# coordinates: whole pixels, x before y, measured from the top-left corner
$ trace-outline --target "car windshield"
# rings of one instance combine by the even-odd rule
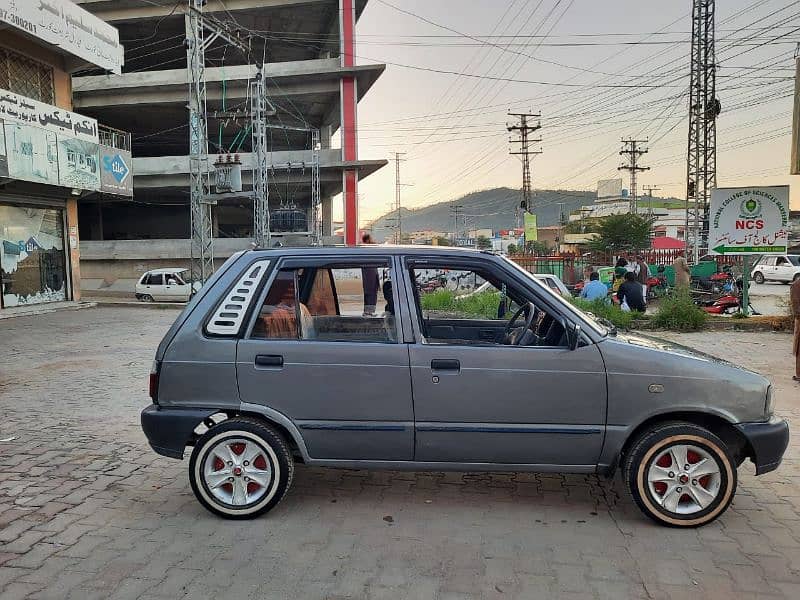
[[[800,255],[789,255],[788,258],[791,263],[795,266],[800,266]]]
[[[609,334],[609,328],[604,325],[596,316],[581,310],[567,301],[559,294],[551,290],[547,285],[540,281],[532,274],[507,257],[502,255],[502,259],[515,270],[523,274],[528,278],[534,280],[541,288],[545,290],[556,303],[558,303],[568,311],[577,314],[597,333],[604,336]]]

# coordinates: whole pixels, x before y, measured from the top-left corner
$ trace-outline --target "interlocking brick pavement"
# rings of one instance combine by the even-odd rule
[[[440,600],[474,598],[800,598],[800,460],[793,442],[781,470],[755,479],[751,464],[741,466],[739,492],[731,508],[720,520],[702,529],[682,531],[658,527],[641,516],[618,480],[573,475],[370,472],[298,467],[292,492],[273,512],[250,522],[228,522],[210,515],[195,500],[187,483],[187,464],[154,455],[139,428],[138,412],[147,404],[147,373],[158,341],[176,312],[113,307],[8,319],[0,327],[0,439],[15,438],[0,444],[0,598],[75,599],[274,598],[412,598]],[[748,366],[773,378],[778,412],[800,427],[800,387],[790,381],[789,336],[782,334],[721,332],[668,336]]]

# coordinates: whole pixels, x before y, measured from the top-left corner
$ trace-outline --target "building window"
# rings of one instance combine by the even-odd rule
[[[55,100],[54,93],[53,70],[50,66],[4,48],[0,48],[0,88],[8,90],[17,94],[50,104],[54,104]]]

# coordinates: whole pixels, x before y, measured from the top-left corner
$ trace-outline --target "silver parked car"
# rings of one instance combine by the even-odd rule
[[[720,360],[642,336],[621,334],[583,313],[506,258],[470,250],[371,246],[358,248],[283,248],[242,252],[230,258],[190,302],[158,346],[150,381],[152,404],[141,413],[142,428],[155,452],[180,460],[190,445],[189,479],[198,500],[213,513],[232,518],[254,517],[274,507],[290,489],[295,461],[317,466],[381,469],[566,472],[611,475],[620,468],[637,505],[652,519],[671,526],[699,526],[723,514],[737,490],[737,467],[749,457],[760,475],[778,468],[789,439],[788,423],[773,416],[771,385],[765,378]],[[431,284],[443,275],[460,283],[456,292]],[[489,282],[491,289],[468,292]]]

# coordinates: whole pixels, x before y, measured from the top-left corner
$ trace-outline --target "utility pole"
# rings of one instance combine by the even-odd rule
[[[238,34],[216,20],[204,17],[202,11],[205,0],[188,0],[188,10],[185,16],[185,24],[189,89],[189,142],[190,198],[191,264],[191,281],[204,283],[214,271],[212,206],[217,202],[210,198],[205,67],[205,50],[215,41],[221,38],[243,52],[247,52],[247,46],[238,38]],[[206,31],[210,34],[207,38]]]
[[[266,119],[268,103],[262,74],[260,68],[250,85],[252,130],[251,138],[254,163],[253,176],[253,202],[254,242],[258,248],[270,247],[270,219],[268,203],[269,196],[268,181]]]
[[[522,198],[517,215],[517,227],[520,227],[521,212],[532,212],[532,181],[530,163],[531,155],[541,154],[543,150],[530,150],[530,144],[542,142],[541,138],[531,139],[530,134],[542,128],[539,120],[535,124],[527,119],[532,118],[540,119],[541,113],[513,113],[509,111],[507,116],[519,118],[519,124],[507,125],[507,131],[516,133],[520,137],[510,139],[510,144],[519,144],[519,150],[513,150],[508,153],[512,155],[518,155],[522,157],[523,172],[522,181]]]
[[[709,212],[711,191],[716,187],[716,119],[721,111],[721,104],[716,97],[715,30],[715,0],[693,0],[689,118],[687,161],[687,183],[685,237],[695,263],[707,249],[708,242]]]
[[[401,157],[406,153],[395,152],[396,187],[396,199],[395,203],[396,217],[396,225],[395,236],[397,245],[402,243],[402,225],[401,202],[401,192],[400,167]]]
[[[795,175],[800,175],[800,42],[796,47],[794,56],[796,61],[795,80],[793,115],[792,138],[792,144],[790,158],[790,174]]]
[[[463,205],[453,204],[450,208],[453,219],[453,241],[455,246],[457,244],[458,234],[458,220],[460,211],[464,208]]]
[[[628,156],[628,163],[620,166],[617,170],[625,170],[630,172],[630,212],[634,214],[638,213],[637,194],[637,173],[649,170],[651,167],[643,167],[639,165],[639,159],[642,155],[647,153],[648,149],[640,147],[639,144],[644,144],[648,140],[623,139],[622,141],[625,145],[619,154]]]
[[[564,210],[565,202],[558,202],[559,210],[559,231],[556,250],[560,253],[560,246],[563,240],[564,228],[566,224],[566,216]]]
[[[648,216],[652,217],[653,213],[653,205],[652,207],[653,193],[655,191],[659,191],[660,189],[659,187],[650,185],[650,186],[645,185],[643,188],[644,192],[648,195]]]

